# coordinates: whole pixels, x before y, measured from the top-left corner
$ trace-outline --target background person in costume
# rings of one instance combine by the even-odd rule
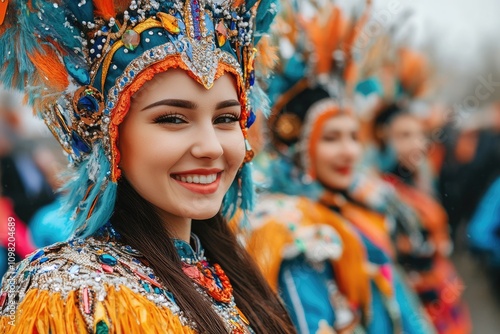
[[[380,54],[391,67],[386,67],[384,72],[359,84],[358,88],[366,88],[368,82],[376,82],[375,87],[385,87],[375,92],[379,97],[379,103],[369,110],[371,127],[368,149],[364,164],[376,169],[393,188],[398,200],[413,211],[411,215],[399,216],[400,219],[419,222],[422,235],[422,247],[410,247],[402,240],[396,237],[396,247],[399,261],[409,274],[410,284],[420,296],[439,333],[470,333],[471,327],[468,311],[461,300],[463,286],[449,257],[452,249],[446,212],[432,196],[434,192],[435,173],[430,168],[431,155],[439,151],[435,149],[437,143],[429,142],[424,120],[425,112],[409,112],[410,108],[417,109],[415,103],[424,101],[428,98],[434,78],[430,75],[432,69],[423,55],[395,44],[389,52],[399,56],[393,59]],[[361,188],[369,188],[362,184],[353,186],[349,193],[354,199],[373,207],[370,197],[374,196]],[[430,120],[430,112],[425,116]]]
[[[305,175],[317,181],[325,189],[320,193],[319,201],[345,218],[358,232],[367,250],[369,275],[372,279],[372,310],[373,318],[366,331],[376,333],[381,332],[388,333],[401,331],[419,333],[434,332],[420,309],[420,304],[405,285],[393,262],[394,251],[388,228],[387,222],[384,217],[350,200],[346,192],[353,178],[354,165],[361,152],[361,147],[356,138],[358,129],[357,120],[348,112],[340,110],[336,101],[326,98],[313,103],[304,116],[297,144],[299,148],[300,165]],[[296,103],[290,101],[281,113],[303,114],[294,107]],[[300,93],[303,102],[305,94],[313,96],[310,89]]]
[[[282,193],[279,189],[269,187],[272,183],[271,179],[284,172],[282,167],[291,167],[280,163],[274,165],[280,158],[269,154],[264,137],[265,127],[261,117],[249,132],[249,140],[257,153],[254,162],[254,177],[258,194],[256,207],[248,217],[236,216],[233,222],[247,249],[255,260],[271,287],[280,294],[286,305],[297,329],[301,333],[365,333],[364,327],[369,317],[369,305],[370,301],[369,278],[365,269],[366,260],[365,249],[355,231],[339,216],[304,196],[296,196]],[[303,193],[299,189],[295,189],[299,195]],[[271,163],[275,168],[269,168]]]
[[[262,180],[269,191],[283,194],[309,196],[316,199],[322,188],[320,184],[311,182],[311,177],[304,172],[302,161],[304,157],[304,147],[299,140],[317,136],[302,126],[305,117],[311,113],[310,106],[319,101],[330,100],[331,93],[343,94],[344,75],[348,75],[353,69],[349,50],[341,49],[340,45],[349,46],[365,16],[358,14],[359,21],[350,22],[344,18],[352,16],[343,12],[330,1],[318,8],[314,2],[283,3],[285,10],[277,24],[281,63],[275,76],[271,78],[268,89],[273,103],[273,112],[270,117],[269,128],[273,142],[263,154],[269,154],[272,158],[257,157],[257,163],[263,162],[264,174],[269,178]],[[342,261],[332,268],[331,264],[336,262],[334,257],[328,258],[328,251],[336,239],[317,226],[334,227],[333,232],[345,227],[345,220],[340,220],[337,226],[328,223],[328,215],[308,215],[319,210],[283,195],[265,195],[257,221],[253,218],[252,226],[257,236],[253,239],[259,241],[259,234],[262,230],[276,228],[280,233],[274,233],[279,245],[291,243],[290,247],[263,248],[249,244],[255,249],[254,253],[261,263],[272,262],[273,266],[268,266],[270,281],[278,283],[280,288],[299,330],[313,333],[321,329],[318,323],[321,318],[325,323],[332,322],[335,329],[335,318],[343,313],[328,297],[328,286],[332,281],[339,285],[338,272],[349,273],[349,269],[337,265],[350,265]],[[377,265],[369,264],[372,279],[371,302],[365,329],[371,333],[398,333],[404,328],[405,332],[422,333],[432,332],[426,321],[425,317],[410,319],[407,314],[420,314],[417,300],[405,301],[408,296],[406,289],[399,280],[394,286],[392,279],[384,276],[383,271],[391,266],[389,256],[384,256],[386,267],[379,271]],[[351,165],[335,174],[341,179],[349,181],[343,186],[348,187],[351,180]],[[324,245],[323,258],[313,252],[317,245]],[[373,245],[368,251],[370,255],[383,253]],[[342,245],[345,253],[358,243]],[[397,291],[399,301],[392,297],[393,289]],[[287,227],[296,228],[297,232],[287,233]],[[318,233],[314,233],[314,224],[308,220],[316,221]],[[385,237],[390,247],[390,240],[387,233],[383,231]],[[313,290],[305,288],[314,284],[317,288]],[[409,309],[399,313],[403,305]],[[330,211],[332,216],[339,220],[334,211]],[[401,316],[406,317],[402,327]],[[347,301],[353,302],[346,293]],[[306,237],[312,231],[312,237]],[[281,215],[282,210],[288,214]]]
[[[273,2],[149,1],[127,1],[90,1],[76,2],[16,1],[8,3],[6,20],[0,28],[0,53],[6,57],[0,76],[4,84],[24,90],[36,113],[42,117],[68,154],[72,167],[62,195],[73,217],[71,223],[76,236],[69,241],[48,246],[31,255],[6,274],[0,294],[0,331],[4,333],[32,332],[47,333],[165,333],[294,333],[284,309],[226,223],[223,212],[229,215],[239,206],[243,210],[251,209],[253,192],[248,163],[253,154],[246,140],[246,132],[253,120],[252,108],[262,108],[260,90],[254,82],[255,46],[277,12]]]
[[[395,105],[382,112],[377,119],[376,124],[386,132],[386,145],[391,145],[396,153],[398,164],[391,170],[385,171],[385,179],[393,184],[400,198],[414,209],[428,233],[429,240],[434,249],[433,255],[427,261],[406,259],[404,264],[411,278],[411,285],[418,293],[436,327],[440,333],[470,333],[471,327],[468,311],[461,300],[463,284],[449,258],[452,250],[452,243],[449,236],[449,229],[447,216],[444,209],[429,193],[425,193],[418,185],[418,171],[422,160],[427,157],[424,129],[421,118]]]

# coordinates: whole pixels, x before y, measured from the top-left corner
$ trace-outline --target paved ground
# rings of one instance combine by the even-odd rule
[[[452,258],[465,284],[465,289],[463,295],[465,300],[469,306],[473,324],[473,334],[500,334],[500,300],[499,293],[494,291],[493,287],[493,283],[489,278],[483,264],[475,258],[465,249],[464,240],[457,240],[456,248]],[[500,282],[495,282],[499,288]],[[465,235],[463,232],[459,235]]]

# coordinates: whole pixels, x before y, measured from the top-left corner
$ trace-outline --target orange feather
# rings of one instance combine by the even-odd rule
[[[241,6],[244,2],[244,0],[234,0],[234,1],[231,6],[233,8],[237,8]]]
[[[95,0],[93,1],[94,7],[94,11],[96,15],[108,20],[113,17],[116,17],[116,13],[114,1],[112,0]]]
[[[271,44],[271,38],[268,36],[263,36],[257,45],[258,53],[258,57],[256,61],[256,65],[258,68],[259,72],[265,75],[269,74],[278,62],[279,58],[277,54],[278,50],[277,46]]]
[[[130,4],[130,0],[114,0],[114,5],[117,13],[121,13],[128,9],[128,8]]]
[[[322,12],[326,15],[319,15],[313,18],[312,21],[308,22],[303,19],[300,20],[304,28],[307,32],[316,52],[317,59],[316,74],[330,73],[333,63],[333,52],[338,48],[346,33],[348,23],[338,7],[329,8],[324,8]]]
[[[399,51],[400,59],[399,78],[405,90],[415,97],[421,96],[425,93],[427,86],[427,81],[429,73],[429,68],[426,60],[423,55],[408,49],[403,48]]]
[[[49,87],[53,89],[58,91],[62,91],[66,89],[69,84],[68,78],[68,74],[64,66],[60,61],[55,51],[48,45],[43,45],[43,53],[36,51],[28,56],[33,63],[37,69],[41,77],[45,79],[45,84]]]

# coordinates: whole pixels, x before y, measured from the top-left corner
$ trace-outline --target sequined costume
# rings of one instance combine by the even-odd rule
[[[403,313],[396,297],[401,295],[401,301],[405,298],[400,282],[392,279],[397,274],[390,275],[393,271],[386,270],[389,257],[381,250],[366,241],[365,234],[355,232],[355,240],[342,238],[343,230],[354,232],[354,224],[318,203],[319,196],[324,189],[318,182],[314,182],[314,171],[309,153],[320,133],[315,127],[317,119],[326,120],[348,109],[344,100],[355,79],[355,51],[351,49],[367,18],[370,8],[369,1],[361,13],[346,12],[335,1],[326,1],[320,6],[315,1],[284,1],[282,12],[275,26],[274,37],[280,46],[278,54],[281,62],[275,74],[268,82],[268,91],[274,109],[268,122],[271,144],[262,154],[267,154],[268,158],[255,157],[258,164],[264,159],[263,169],[268,178],[262,181],[265,191],[293,197],[282,202],[262,194],[263,208],[257,224],[253,216],[249,220],[256,240],[265,239],[260,229],[280,228],[266,239],[281,245],[303,245],[301,251],[287,260],[281,246],[271,250],[261,244],[249,246],[255,249],[255,256],[258,262],[265,262],[274,258],[271,281],[281,291],[299,330],[317,333],[325,322],[337,330],[335,321],[342,318],[343,308],[337,308],[329,291],[333,281],[349,303],[356,305],[346,289],[351,284],[356,287],[358,280],[341,280],[343,275],[349,276],[354,265],[363,268],[365,278],[361,281],[369,287],[370,295],[362,325],[368,333],[399,333],[404,330],[410,333],[428,333],[427,327],[401,321],[401,316],[408,315],[408,309],[413,314],[420,314],[418,307],[405,309]],[[346,257],[353,246],[362,248],[364,255],[350,262],[339,262],[326,256],[313,266],[308,258],[308,253],[314,253],[314,237],[306,238],[298,232],[307,231],[321,240],[313,231],[323,225],[340,235]],[[380,267],[365,259],[376,252],[366,247],[371,247],[384,257]],[[292,196],[304,196],[315,202],[303,208],[305,200],[297,200]],[[292,203],[286,211],[295,214],[281,214],[284,203]],[[274,214],[265,209],[273,206],[278,208]],[[281,238],[289,238],[284,243]],[[317,210],[323,214],[316,215]]]
[[[216,80],[226,74],[232,76],[241,112],[235,121],[244,139],[245,156],[222,202],[221,210],[228,218],[238,209],[247,210],[252,207],[254,194],[249,163],[254,154],[247,140],[247,130],[255,119],[255,110],[267,110],[266,98],[257,81],[256,54],[266,52],[265,34],[277,11],[277,1],[147,0],[14,0],[0,3],[0,52],[4,61],[0,71],[0,82],[8,88],[20,89],[36,115],[42,118],[63,149],[69,161],[69,169],[61,192],[62,212],[72,217],[66,224],[73,234],[71,241],[46,247],[31,255],[10,271],[4,278],[0,300],[1,310],[0,333],[182,333],[203,332],[203,328],[193,328],[193,314],[183,314],[175,301],[187,296],[173,296],[150,267],[147,260],[108,231],[117,201],[118,184],[122,177],[118,144],[119,129],[130,109],[132,97],[156,75],[172,69],[181,69],[204,89],[210,89]],[[231,284],[221,268],[203,258],[203,251],[194,235],[195,250],[178,239],[173,241],[181,258],[184,275],[175,279],[192,280],[200,294],[200,301],[204,298],[212,302],[214,310],[231,333],[253,333],[234,303]],[[265,69],[270,65],[260,62],[258,68]]]
[[[365,120],[369,119],[372,136],[368,151],[365,155],[365,164],[378,169],[377,179],[389,185],[394,195],[382,196],[376,205],[373,199],[382,191],[370,191],[376,183],[371,180],[360,182],[350,194],[356,200],[397,221],[402,230],[406,230],[403,234],[395,235],[397,256],[409,279],[408,284],[419,296],[438,333],[471,333],[471,324],[467,308],[461,298],[464,286],[457,272],[449,258],[452,250],[448,217],[441,204],[433,198],[434,188],[431,166],[440,165],[436,160],[440,152],[435,143],[426,143],[426,152],[414,151],[409,162],[415,166],[407,167],[408,159],[399,157],[394,144],[394,139],[389,139],[387,128],[400,114],[411,115],[425,123],[433,124],[433,111],[423,118],[417,111],[418,103],[424,103],[432,85],[432,73],[427,58],[417,51],[398,46],[390,48],[374,48],[374,57],[393,65],[387,67],[360,83],[357,87],[362,95],[375,95],[379,102],[377,106],[370,109],[372,115],[364,116]]]
[[[452,249],[451,241],[449,235],[448,218],[444,209],[435,199],[414,187],[406,184],[394,174],[387,174],[384,178],[393,185],[402,201],[414,209],[428,234],[428,239],[434,250],[429,258],[420,260],[416,258],[412,261],[407,261],[406,267],[411,277],[410,284],[419,295],[429,315],[432,319],[439,333],[445,333],[458,334],[471,332],[471,324],[468,309],[462,300],[464,285],[449,257]]]
[[[338,333],[365,333],[364,327],[369,311],[370,295],[369,278],[365,270],[366,252],[357,235],[340,216],[334,214],[324,207],[304,197],[290,196],[280,193],[261,194],[255,210],[249,217],[251,232],[246,240],[247,248],[258,264],[271,286],[278,291],[286,305],[294,323],[300,333],[329,333],[328,330]]]
[[[29,256],[6,274],[3,280],[0,296],[0,332],[5,333],[149,333],[194,333],[198,331],[176,304],[175,297],[153,272],[145,258],[137,251],[119,241],[119,237],[110,225],[106,225],[95,236],[84,239],[73,239],[67,242],[54,244],[39,250]],[[238,309],[231,294],[232,288],[227,278],[216,264],[211,264],[204,256],[204,250],[197,237],[192,234],[193,247],[184,241],[175,239],[174,243],[187,276],[192,278],[198,292],[212,303],[213,308],[224,322],[229,333],[254,333],[245,317]],[[211,282],[208,289],[195,282],[200,277],[210,277]],[[208,270],[210,275],[204,272]]]

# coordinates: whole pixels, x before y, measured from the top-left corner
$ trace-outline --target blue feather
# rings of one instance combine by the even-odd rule
[[[262,36],[269,31],[272,22],[279,11],[280,7],[279,1],[275,0],[262,0],[259,5],[257,11],[255,19],[255,27],[254,42],[256,46]]]
[[[65,186],[61,190],[64,205],[63,209],[67,212],[74,212],[72,231],[77,233],[83,237],[91,235],[108,221],[113,213],[116,196],[117,184],[110,181],[107,175],[110,168],[110,163],[101,144],[97,144],[89,158],[80,163]],[[97,202],[93,209],[91,216],[87,219],[88,214],[95,199]],[[92,185],[92,189],[86,199],[84,200],[89,185]],[[78,209],[78,213],[74,210]]]
[[[93,5],[93,1],[89,0],[86,1],[85,4],[80,6],[78,1],[71,0],[66,2],[66,4],[68,8],[75,17],[76,19],[79,23],[92,21],[94,16],[93,11],[94,10]]]
[[[239,187],[239,183],[238,178],[237,176],[226,193],[223,200],[222,211],[224,217],[229,220],[233,217],[236,212],[238,199]]]
[[[243,211],[250,211],[253,209],[255,201],[255,191],[254,184],[252,180],[252,170],[251,163],[245,163],[242,167],[240,172],[241,188],[241,199],[240,206]]]
[[[258,83],[259,82],[256,82],[253,87],[250,94],[250,102],[254,110],[258,112],[263,114],[266,118],[268,118],[270,114],[270,101],[267,95],[263,90]]]

